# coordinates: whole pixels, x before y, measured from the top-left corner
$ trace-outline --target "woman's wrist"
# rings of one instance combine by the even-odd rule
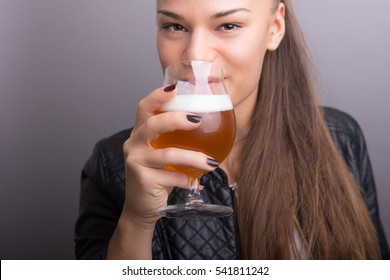
[[[126,211],[123,211],[120,217],[118,224],[120,223],[123,228],[124,226],[124,230],[129,230],[136,229],[145,233],[149,232],[153,233],[158,218],[154,217],[148,218],[144,218],[133,215]]]
[[[155,225],[155,222],[144,221],[137,219],[122,213],[117,225],[117,227],[110,242],[107,253],[107,259],[152,259],[152,242]]]

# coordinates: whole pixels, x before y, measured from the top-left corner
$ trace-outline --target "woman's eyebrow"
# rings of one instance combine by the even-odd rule
[[[237,8],[228,10],[225,11],[219,12],[215,14],[210,18],[215,19],[216,19],[224,17],[229,15],[235,13],[243,11],[243,12],[247,12],[251,13],[251,10],[250,10],[246,8]]]
[[[178,20],[183,20],[184,18],[184,17],[180,15],[170,11],[166,10],[157,10],[157,14],[161,14],[172,18]]]
[[[251,12],[249,9],[245,8],[235,8],[233,9],[228,10],[220,12],[219,12],[211,16],[211,19],[217,19],[239,12],[246,12],[250,13]],[[161,14],[172,18],[178,20],[183,20],[184,18],[184,17],[176,13],[172,12],[168,10],[162,10],[164,9],[160,10],[157,10],[157,14]]]

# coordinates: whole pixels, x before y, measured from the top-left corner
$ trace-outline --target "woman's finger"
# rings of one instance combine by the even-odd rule
[[[219,164],[219,162],[212,158],[200,152],[193,151],[189,150],[185,150],[177,148],[167,148],[161,149],[147,151],[142,155],[143,159],[143,166],[151,168],[162,168],[168,166],[179,166],[188,167],[204,171],[211,171],[215,169]]]
[[[157,138],[160,134],[177,130],[191,130],[195,129],[200,125],[201,121],[201,117],[197,115],[190,114],[185,112],[167,112],[149,117],[137,130],[135,133],[132,133],[132,137],[135,142],[143,143],[148,146],[150,146],[150,143]]]
[[[162,105],[170,100],[176,96],[177,92],[175,85],[171,85],[164,88],[162,87],[155,90],[139,102],[137,110],[136,120],[134,128],[136,128],[143,124],[149,118],[154,115],[155,111],[159,109]]]

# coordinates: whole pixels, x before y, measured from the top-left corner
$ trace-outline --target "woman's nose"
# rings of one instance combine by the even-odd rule
[[[216,57],[215,50],[212,44],[212,39],[206,31],[194,31],[189,38],[188,44],[183,55],[183,60],[193,60],[214,61]]]

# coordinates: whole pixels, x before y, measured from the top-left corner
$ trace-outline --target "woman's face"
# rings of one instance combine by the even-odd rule
[[[258,85],[264,57],[267,49],[272,50],[276,49],[284,33],[284,6],[280,5],[275,11],[275,0],[161,0],[157,0],[157,21],[158,25],[157,40],[158,52],[163,69],[168,65],[181,60],[200,60],[213,61],[222,66],[226,85],[236,110],[240,106],[248,110],[253,109],[257,94]]]

